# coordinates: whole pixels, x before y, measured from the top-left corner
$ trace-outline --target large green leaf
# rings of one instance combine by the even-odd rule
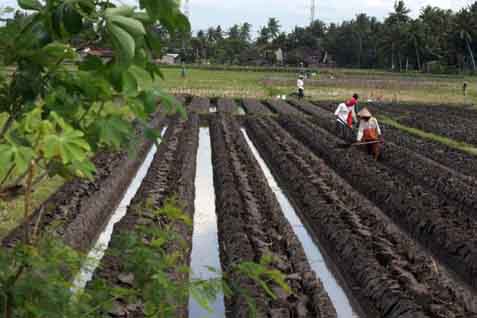
[[[80,162],[86,159],[90,151],[90,147],[84,138],[84,134],[80,131],[69,128],[58,134],[52,134],[45,137],[43,145],[43,151],[46,159],[52,159],[59,158],[63,164],[68,164],[76,161]]]
[[[77,71],[77,78],[78,90],[85,94],[89,98],[93,100],[100,98],[108,98],[112,96],[112,88],[109,82],[102,76],[96,72],[93,73],[89,72]]]
[[[119,16],[126,16],[130,17],[131,16],[134,14],[134,8],[130,6],[118,6],[120,7],[109,8],[105,10],[105,13],[106,17]]]
[[[75,176],[81,177],[84,178],[92,179],[95,171],[96,171],[96,167],[95,166],[91,161],[87,160],[82,160],[84,161],[73,161],[68,167],[69,171],[71,169]]]
[[[138,86],[138,90],[147,90],[152,87],[153,83],[151,75],[144,69],[136,65],[131,65],[129,69],[129,73],[133,75],[136,80]]]
[[[49,111],[53,111],[58,114],[64,118],[72,120],[75,116],[79,110],[81,105],[79,100],[78,95],[74,94],[68,91],[63,87],[58,87],[58,89],[49,94],[45,98],[45,104],[44,108]]]
[[[82,29],[83,25],[83,20],[81,14],[75,10],[72,6],[64,6],[62,18],[62,23],[66,31],[71,34],[75,34],[79,33]]]
[[[121,56],[124,60],[122,62],[127,64],[134,58],[135,52],[135,41],[133,37],[126,31],[120,27],[114,24],[110,23],[109,22],[108,27],[110,33],[115,40],[114,42],[120,51]]]
[[[179,12],[179,6],[180,2],[175,0],[160,0],[162,1],[154,0],[140,0],[139,3],[141,8],[146,9],[147,13],[154,19],[157,20],[165,16],[171,16],[175,12]]]
[[[95,124],[97,131],[99,139],[99,144],[110,146],[118,150],[124,142],[128,141],[133,132],[132,128],[130,123],[117,116],[111,116],[99,119]]]
[[[52,42],[36,52],[31,58],[37,63],[46,66],[58,66],[59,62],[60,62],[66,59],[74,59],[78,56],[73,49],[68,45],[62,43],[56,42]]]
[[[142,36],[146,34],[145,28],[141,22],[133,18],[132,18],[116,15],[117,16],[112,16],[110,19],[111,22],[117,25],[125,30],[130,34],[134,36]]]
[[[138,84],[136,79],[134,75],[128,71],[122,73],[122,92],[126,95],[135,96],[137,93]]]
[[[22,9],[27,10],[33,10],[38,11],[42,9],[42,7],[41,3],[37,0],[18,0],[18,4]]]
[[[142,92],[139,96],[143,103],[145,112],[148,114],[152,114],[153,113],[157,110],[158,102],[158,94],[154,91],[150,90],[148,91]]]
[[[93,55],[87,55],[84,59],[79,65],[79,69],[83,71],[95,71],[99,70],[103,68],[103,62],[101,58]]]
[[[5,174],[6,170],[10,168],[12,164],[14,164],[16,173],[20,174],[24,173],[27,169],[30,163],[34,158],[35,154],[33,149],[15,144],[8,143],[0,145],[0,164],[1,166],[0,171],[2,176]]]
[[[148,24],[152,23],[153,21],[149,15],[148,16],[147,12],[135,12],[133,16],[136,19],[142,22],[147,25]]]

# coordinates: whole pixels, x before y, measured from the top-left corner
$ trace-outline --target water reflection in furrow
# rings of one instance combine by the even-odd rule
[[[295,234],[303,246],[306,256],[310,265],[323,284],[325,289],[329,296],[337,312],[339,318],[347,318],[358,317],[353,310],[349,299],[343,289],[335,278],[325,261],[319,247],[312,238],[307,229],[304,225],[293,207],[281,188],[279,186],[270,170],[250,139],[245,129],[241,129],[244,136],[250,148],[264,173],[269,185],[275,194],[278,201],[288,221],[292,226]]]

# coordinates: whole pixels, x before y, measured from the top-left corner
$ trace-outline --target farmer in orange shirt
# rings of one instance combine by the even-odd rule
[[[367,108],[363,108],[358,114],[360,121],[357,137],[357,141],[365,143],[368,142],[370,143],[366,145],[368,149],[368,153],[372,154],[377,161],[380,153],[380,148],[379,141],[382,133],[379,125],[377,119],[373,117],[371,113]]]

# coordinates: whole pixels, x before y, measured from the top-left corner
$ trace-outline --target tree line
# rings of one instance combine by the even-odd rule
[[[291,32],[284,32],[277,18],[270,18],[267,24],[259,28],[257,37],[252,37],[252,25],[246,22],[240,25],[236,24],[226,30],[219,26],[201,30],[184,38],[166,34],[158,28],[166,43],[164,50],[179,52],[187,63],[206,63],[244,65],[277,65],[282,64],[287,66],[314,65],[335,65],[341,67],[374,68],[383,68],[398,71],[415,70],[452,73],[464,71],[477,71],[474,53],[477,48],[477,1],[471,5],[458,11],[429,6],[423,7],[417,18],[412,18],[403,0],[395,2],[394,9],[383,20],[361,13],[351,20],[328,24],[316,19],[311,25],[303,27],[296,26]],[[283,54],[276,54],[280,48]]]

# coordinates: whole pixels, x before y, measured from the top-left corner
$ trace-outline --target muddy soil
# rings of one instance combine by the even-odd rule
[[[217,102],[217,111],[220,113],[237,114],[238,112],[238,107],[236,103],[233,99],[225,98],[219,98]]]
[[[423,155],[436,161],[462,174],[476,178],[477,176],[477,157],[455,149],[440,143],[416,137],[390,126],[381,125],[385,135],[385,139]]]
[[[393,107],[383,107],[379,103],[375,104],[370,105],[371,109],[378,113],[384,114],[407,126],[417,128],[421,130],[450,138],[458,141],[462,141],[470,144],[477,145],[477,130],[475,127],[475,116],[476,110],[471,110],[467,111],[467,117],[464,114],[456,115],[451,112],[440,109],[440,111],[433,110],[434,106],[430,106],[427,110],[419,107],[401,107],[397,106]]]
[[[319,118],[323,116],[323,110],[319,107],[305,100],[301,100],[291,99],[287,101],[294,107],[302,111],[306,114]],[[332,110],[333,112],[336,107],[333,105],[334,108],[330,107],[322,107],[328,110]],[[327,105],[329,104],[324,104]]]
[[[247,124],[249,132],[261,153],[269,163],[280,181],[291,195],[299,210],[337,266],[348,287],[355,296],[368,317],[477,317],[477,303],[476,294],[465,288],[447,272],[422,248],[390,221],[380,209],[356,191],[321,160],[315,156],[305,147],[295,140],[273,121],[266,119],[262,120],[248,119]]]
[[[181,222],[173,221],[164,216],[159,217],[144,208],[144,202],[149,201],[154,209],[161,208],[168,198],[175,197],[185,213],[192,219],[194,211],[194,182],[196,166],[195,158],[197,153],[199,120],[197,115],[190,115],[187,122],[176,122],[170,125],[142,184],[128,209],[126,216],[115,226],[112,236],[110,246],[101,262],[100,266],[94,275],[93,280],[88,284],[87,289],[96,279],[101,279],[114,286],[125,288],[129,288],[135,284],[133,275],[124,266],[122,244],[124,235],[137,231],[138,227],[149,226],[159,228],[172,228],[178,237],[172,243],[168,243],[157,253],[179,253],[179,260],[177,272],[170,272],[172,278],[185,281],[189,279],[187,272],[181,271],[179,266],[189,266],[192,237],[192,228]],[[116,303],[109,315],[115,317],[144,317],[144,307],[141,302],[132,304],[125,299],[120,299]],[[175,317],[187,317],[187,305],[188,299],[177,299],[179,308]],[[179,241],[187,242],[187,247]]]
[[[289,294],[277,286],[272,288],[278,298],[274,300],[269,297],[251,280],[235,276],[231,284],[238,284],[241,289],[250,292],[256,303],[259,317],[336,317],[336,313],[322,285],[311,269],[302,247],[285,217],[259,166],[240,131],[238,123],[230,118],[221,116],[211,122],[211,129],[214,171],[214,182],[216,190],[216,200],[221,256],[224,272],[232,273],[236,264],[245,261],[259,262],[262,257],[268,255],[273,256],[272,267],[281,271],[287,276],[287,281],[293,292]],[[249,317],[250,313],[244,297],[236,295],[226,299],[227,317]]]
[[[440,104],[425,104],[401,103],[369,102],[363,100],[359,102],[360,106],[365,106],[371,108],[379,113],[391,114],[398,117],[410,117],[423,114],[432,116],[433,117],[441,117],[450,116],[453,118],[466,120],[473,119],[477,119],[477,109],[469,105],[460,105],[452,106]],[[330,110],[334,110],[339,102],[335,101],[312,101],[313,104],[326,108]]]
[[[357,190],[373,202],[398,224],[431,250],[437,256],[454,270],[470,285],[477,288],[477,280],[475,276],[477,269],[477,239],[474,234],[477,230],[477,222],[468,210],[456,205],[455,201],[449,199],[419,185],[413,180],[402,173],[378,162],[371,160],[368,155],[356,149],[343,149],[339,146],[343,141],[324,130],[305,121],[301,121],[283,116],[277,121],[293,136],[299,140],[322,159]]]
[[[243,99],[242,101],[242,105],[246,111],[248,115],[271,115],[272,111],[266,106],[258,100],[254,99]]]
[[[275,99],[270,99],[266,101],[267,106],[271,109],[276,113],[287,115],[292,115],[301,117],[305,115],[302,111],[298,110],[296,107],[290,105],[290,104],[283,100]]]
[[[86,251],[91,248],[99,233],[104,228],[105,223],[118,204],[152,145],[152,141],[143,138],[142,132],[138,130],[135,136],[137,148],[135,156],[130,156],[127,151],[117,152],[99,152],[92,161],[96,167],[96,173],[93,180],[77,178],[64,184],[34,212],[28,221],[11,231],[2,241],[2,245],[10,247],[23,238],[26,224],[31,228],[35,225],[40,216],[39,233],[47,232],[60,236],[69,246],[82,251]],[[151,122],[150,126],[159,129],[165,124],[165,117],[160,113]]]
[[[383,155],[380,161],[381,163],[390,167],[395,171],[400,173],[415,181],[416,183],[433,190],[438,195],[445,195],[447,199],[455,201],[453,205],[461,206],[472,215],[475,208],[477,208],[477,180],[470,176],[464,175],[433,160],[431,156],[424,156],[409,149],[386,139]],[[336,134],[335,116],[330,112],[314,107],[312,121],[325,129],[332,134]],[[296,102],[297,106],[305,110],[312,109],[313,105],[305,101]]]
[[[477,162],[476,157],[469,154],[447,146],[441,143],[417,137],[398,129],[385,125],[381,125],[386,141],[390,141],[398,145],[409,149],[414,152],[425,156],[464,175],[470,176],[474,178],[477,177]],[[309,114],[322,115],[320,111],[315,109],[314,105],[309,103],[302,103],[301,107]],[[319,107],[323,108],[327,110],[334,111],[335,106],[330,103],[319,103]]]
[[[402,103],[397,104],[393,103],[374,102],[369,104],[378,111],[382,111],[390,114],[401,115],[408,117],[423,115],[429,115],[433,117],[450,117],[454,119],[459,119],[467,122],[471,119],[477,119],[477,109],[469,105],[458,105],[454,106],[430,104],[422,105],[424,104]]]
[[[422,114],[423,115],[415,115],[397,119],[397,121],[407,126],[413,127],[424,131],[444,136],[457,141],[461,141],[473,145],[477,145],[477,130],[475,127],[475,120],[464,120],[460,118],[452,118],[452,116],[444,116],[440,117]]]
[[[187,110],[191,112],[200,113],[209,113],[210,105],[210,100],[207,98],[194,96],[187,107]]]

